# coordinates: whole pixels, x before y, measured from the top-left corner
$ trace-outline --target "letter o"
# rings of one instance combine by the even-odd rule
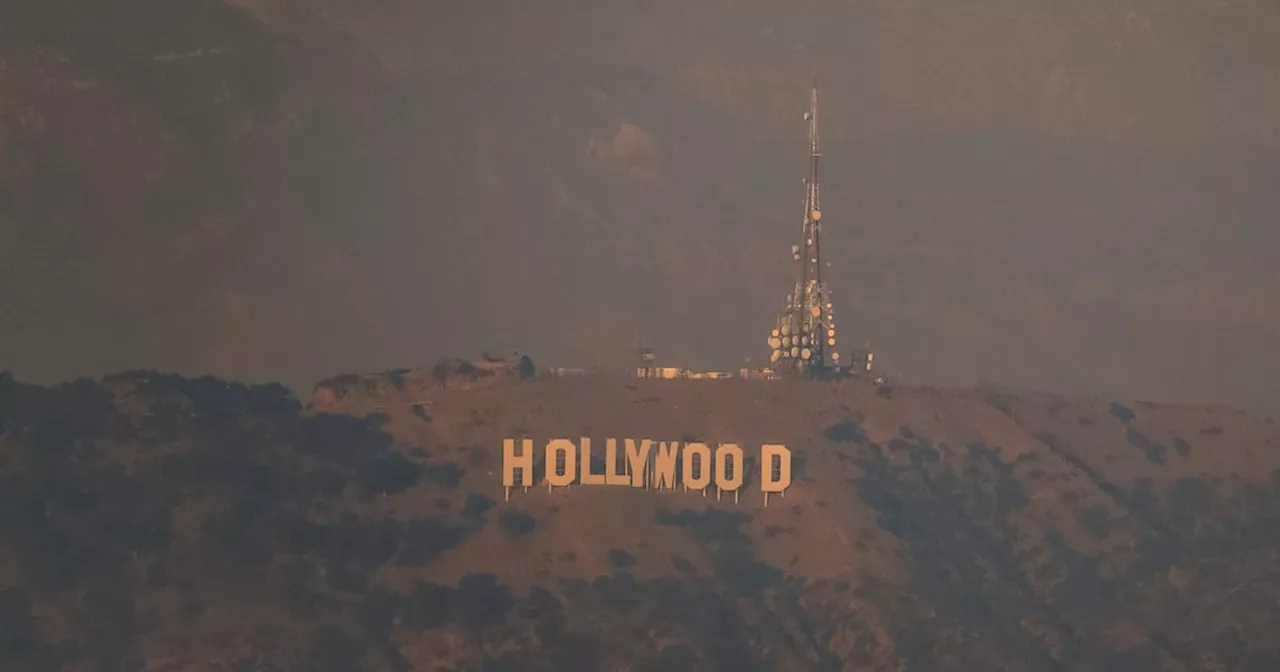
[[[577,473],[576,463],[577,459],[577,447],[572,441],[565,439],[558,439],[550,441],[547,445],[545,456],[545,479],[549,485],[557,487],[565,487],[572,484]],[[559,457],[563,454],[564,473],[558,473],[557,468]]]
[[[736,444],[720,444],[717,449],[715,457],[715,480],[717,488],[722,491],[734,491],[740,489],[744,482],[744,457],[743,450]],[[726,476],[727,467],[732,463],[732,477]]]
[[[692,490],[701,490],[707,487],[711,481],[711,450],[703,443],[689,443],[684,446],[683,455],[683,482],[685,487]],[[694,455],[699,456],[699,475],[694,478]]]

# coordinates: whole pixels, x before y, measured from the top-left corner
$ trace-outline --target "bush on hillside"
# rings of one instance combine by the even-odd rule
[[[371,461],[365,468],[361,483],[364,494],[393,494],[401,492],[417,484],[425,471],[421,465],[397,453],[390,453]]]

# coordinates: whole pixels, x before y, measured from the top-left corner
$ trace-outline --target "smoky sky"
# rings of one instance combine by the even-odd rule
[[[822,88],[825,251],[843,347],[870,342],[883,369],[913,384],[966,385],[983,380],[1071,394],[1235,404],[1269,412],[1280,408],[1280,286],[1275,219],[1280,200],[1280,6],[1266,2],[1178,3],[1150,0],[891,2],[482,2],[197,0],[84,3],[56,0],[0,9],[0,366],[38,383],[141,367],[285,383],[303,391],[324,375],[431,364],[442,357],[525,351],[541,365],[628,368],[641,341],[670,364],[724,370],[763,363],[769,326],[790,281],[789,249],[800,233],[807,88],[816,75]]]

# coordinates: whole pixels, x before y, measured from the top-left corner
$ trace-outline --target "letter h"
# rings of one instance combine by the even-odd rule
[[[503,484],[507,487],[530,487],[533,482],[533,470],[534,458],[533,443],[531,439],[521,439],[521,454],[517,456],[515,452],[515,439],[504,439],[503,450]],[[515,472],[516,468],[520,469],[520,482],[516,483]]]

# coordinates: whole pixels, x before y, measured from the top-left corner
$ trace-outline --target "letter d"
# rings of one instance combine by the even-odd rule
[[[771,444],[764,444],[761,451],[761,490],[766,493],[777,492],[784,492],[791,484],[791,451],[785,445]]]

